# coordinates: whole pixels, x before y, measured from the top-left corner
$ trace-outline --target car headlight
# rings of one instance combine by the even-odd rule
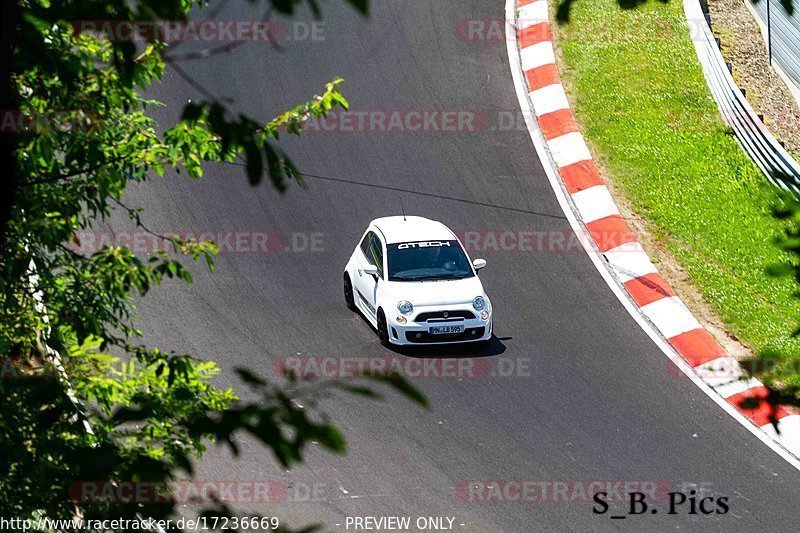
[[[486,302],[484,297],[480,296],[478,296],[474,298],[473,303],[472,303],[475,310],[479,311],[483,310],[486,306]]]
[[[404,301],[400,301],[397,305],[397,308],[402,314],[407,315],[411,314],[413,311],[413,306],[409,301],[405,300],[402,300]]]

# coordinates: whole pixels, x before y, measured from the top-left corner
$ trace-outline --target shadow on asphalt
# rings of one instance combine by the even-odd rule
[[[482,342],[445,344],[433,346],[392,346],[387,349],[399,354],[409,357],[420,358],[468,358],[491,357],[500,355],[506,351],[506,346],[500,339],[494,335],[488,341]],[[511,340],[511,337],[503,337],[502,340]]]

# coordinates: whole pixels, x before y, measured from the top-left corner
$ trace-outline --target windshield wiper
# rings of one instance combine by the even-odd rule
[[[464,275],[456,274],[444,274],[437,276],[437,279],[447,280],[458,279],[465,279],[471,276],[468,275],[470,274],[462,274]]]
[[[453,274],[448,275],[446,274],[441,274],[439,275],[435,275],[423,276],[411,278],[412,281],[419,281],[440,280],[462,279],[466,276],[462,276]]]
[[[390,281],[424,281],[443,280],[462,279],[466,279],[470,275],[444,274],[440,274],[436,275],[412,276],[404,276],[398,275],[390,277]]]
[[[429,280],[444,279],[437,276],[401,276],[397,275],[389,278],[390,281],[424,281]]]

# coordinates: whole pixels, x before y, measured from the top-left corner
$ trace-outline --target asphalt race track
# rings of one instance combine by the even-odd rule
[[[484,353],[449,349],[444,355],[464,354],[493,369],[493,375],[415,378],[432,405],[427,411],[389,391],[383,402],[341,394],[321,404],[348,437],[349,453],[341,457],[311,448],[305,464],[287,473],[250,441],[241,441],[242,455],[234,460],[222,449],[212,448],[198,464],[198,478],[209,480],[277,480],[289,489],[278,503],[231,502],[242,510],[277,516],[291,527],[321,522],[328,531],[343,531],[346,516],[449,516],[457,531],[705,530],[709,531],[796,530],[799,518],[800,474],[721,409],[683,376],[626,313],[579,246],[563,246],[551,237],[572,235],[525,130],[506,121],[518,111],[504,40],[465,40],[462,21],[504,18],[501,0],[373,0],[370,18],[364,20],[339,1],[326,1],[316,39],[246,44],[213,58],[177,60],[191,82],[173,67],[152,94],[168,106],[153,113],[163,123],[173,122],[188,99],[231,98],[233,110],[267,118],[321,90],[325,82],[341,75],[352,110],[403,114],[436,110],[471,112],[473,127],[393,131],[371,125],[351,131],[311,131],[281,144],[308,177],[283,196],[266,185],[250,188],[241,166],[211,165],[200,182],[175,174],[129,191],[127,204],[146,208],[145,223],[156,231],[265,232],[283,244],[267,252],[238,249],[219,255],[213,276],[194,266],[195,284],[165,283],[140,306],[140,325],[149,344],[217,359],[224,369],[219,384],[244,389],[232,369],[242,366],[274,378],[274,363],[287,356],[438,358],[442,352],[394,353],[383,348],[366,322],[346,309],[341,289],[342,268],[369,220],[401,211],[439,219],[458,233],[474,236],[468,252],[489,262],[480,275],[495,307],[496,340]],[[565,503],[554,496],[539,502],[476,502],[457,490],[467,480],[563,481],[571,487],[590,481],[644,481],[685,491],[694,488],[729,499],[730,512],[705,516],[667,515],[666,509],[620,520],[593,513],[591,499]],[[240,0],[229,0],[214,17],[227,20],[260,20],[263,12]],[[527,231],[545,234],[544,245],[520,245],[513,236]],[[209,47],[186,43],[174,50],[175,56]],[[309,29],[283,22],[287,36]],[[311,15],[302,10],[298,20],[311,25]]]

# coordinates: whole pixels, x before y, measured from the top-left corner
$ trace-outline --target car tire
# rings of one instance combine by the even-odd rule
[[[388,329],[388,325],[383,312],[380,308],[377,315],[377,329],[380,342],[383,346],[388,347],[391,345]]]
[[[352,285],[349,275],[345,272],[344,277],[343,286],[345,301],[348,309],[352,311],[357,311],[356,306],[354,301],[354,297]]]

